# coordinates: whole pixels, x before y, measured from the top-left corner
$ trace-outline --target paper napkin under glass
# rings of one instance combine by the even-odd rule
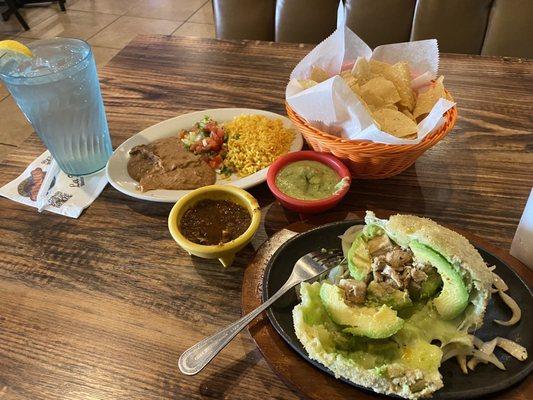
[[[74,218],[78,218],[84,209],[88,207],[100,194],[108,182],[105,170],[90,175],[77,177],[68,175],[60,170],[52,181],[47,194],[47,199],[44,210]],[[37,193],[52,161],[50,153],[46,151],[34,160],[19,177],[0,188],[0,195],[9,199],[32,207],[37,208]]]

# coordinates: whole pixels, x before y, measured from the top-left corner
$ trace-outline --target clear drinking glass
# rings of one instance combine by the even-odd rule
[[[50,39],[35,41],[28,46],[35,56],[22,61],[10,61],[0,70],[0,75],[10,93],[62,170],[69,175],[83,175],[95,172],[104,167],[112,152],[112,148],[94,59],[90,46],[82,40],[65,38]]]

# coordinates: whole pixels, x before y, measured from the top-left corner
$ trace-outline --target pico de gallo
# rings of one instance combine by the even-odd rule
[[[214,169],[219,173],[225,175],[230,175],[233,171],[222,163],[227,153],[227,144],[228,136],[223,127],[218,124],[219,123],[206,115],[201,121],[196,123],[192,129],[180,131],[179,136],[185,147],[189,151],[195,154],[202,156],[209,166]]]

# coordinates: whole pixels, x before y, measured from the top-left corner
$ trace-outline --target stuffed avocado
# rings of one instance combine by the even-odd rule
[[[323,364],[339,376],[380,393],[393,394],[412,399],[428,397],[444,385],[438,368],[443,360],[455,356],[463,358],[474,353],[475,338],[469,332],[482,325],[484,312],[491,294],[493,275],[475,248],[462,236],[427,219],[406,215],[396,215],[387,220],[378,219],[372,212],[367,212],[365,227],[349,230],[351,234],[343,236],[343,248],[346,260],[329,273],[326,279],[312,283],[303,283],[300,288],[301,302],[293,310],[295,333],[311,358]]]

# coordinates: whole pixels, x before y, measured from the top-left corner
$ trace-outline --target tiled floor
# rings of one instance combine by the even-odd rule
[[[28,7],[20,11],[32,29],[25,32],[13,16],[6,22],[0,20],[0,40],[15,39],[27,44],[36,39],[60,36],[82,38],[91,44],[98,67],[102,67],[131,40],[138,34],[155,34],[215,37],[211,0],[67,0],[67,12],[62,14],[57,4]],[[0,161],[8,154],[16,149],[32,132],[32,128],[18,108],[3,85],[0,85],[0,117],[3,121],[0,125]]]

